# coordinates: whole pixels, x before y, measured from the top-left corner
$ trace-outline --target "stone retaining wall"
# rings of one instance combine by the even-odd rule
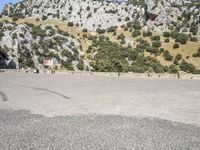
[[[125,73],[107,72],[93,72],[79,71],[81,72],[75,71],[58,70],[57,69],[56,74],[68,74],[85,75],[103,76],[115,77],[119,77],[136,78],[166,78],[164,79],[171,78],[189,79],[198,80],[200,80],[200,75],[193,74],[181,73],[179,75],[177,74],[170,74],[166,73],[162,74],[154,73],[131,73],[133,72]],[[14,73],[15,72],[22,73],[26,73],[26,70],[14,69],[1,69],[0,72]],[[47,70],[44,72],[45,71],[40,71],[41,74],[51,74],[51,70]],[[29,70],[28,73],[33,73],[33,70]]]

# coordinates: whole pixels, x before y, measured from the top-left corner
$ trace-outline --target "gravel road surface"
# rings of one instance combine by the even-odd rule
[[[200,146],[200,128],[191,125],[187,125],[178,123],[174,123],[170,121],[152,118],[144,118],[128,117],[108,115],[104,116],[95,115],[91,116],[74,116],[56,117],[50,118],[38,115],[33,115],[26,111],[18,111],[0,110],[0,145],[2,150],[38,150],[42,149],[47,150],[62,150],[66,149],[77,150],[110,150],[123,149],[132,150],[132,149],[141,150],[199,150]]]

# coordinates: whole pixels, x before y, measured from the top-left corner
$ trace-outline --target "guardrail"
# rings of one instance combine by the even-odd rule
[[[172,78],[189,79],[200,80],[200,75],[194,74],[183,73],[177,74],[159,73],[136,73],[130,72],[126,73],[108,72],[99,72],[81,71],[73,71],[61,70],[57,70],[56,69],[55,74],[67,74],[86,75],[103,76],[116,77],[139,78],[165,78],[163,79]],[[34,73],[34,71],[33,70],[29,70],[13,69],[0,69],[0,72],[11,73]],[[54,74],[54,72],[52,73],[52,70],[40,70],[40,74]]]

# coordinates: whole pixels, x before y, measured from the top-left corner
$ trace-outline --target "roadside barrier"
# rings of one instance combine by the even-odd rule
[[[200,75],[196,74],[192,74],[182,73],[176,74],[160,73],[136,73],[130,72],[126,73],[108,72],[99,72],[81,71],[73,71],[61,70],[57,70],[52,72],[52,70],[39,70],[40,74],[64,74],[81,75],[98,76],[103,76],[116,77],[139,78],[160,78],[165,79],[170,78],[187,79],[196,80],[200,80]],[[13,69],[0,69],[0,73],[34,73],[34,71],[32,70]]]

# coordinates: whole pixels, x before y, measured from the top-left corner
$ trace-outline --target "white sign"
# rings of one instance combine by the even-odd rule
[[[52,58],[44,58],[43,61],[43,65],[46,66],[54,66],[54,59]]]

